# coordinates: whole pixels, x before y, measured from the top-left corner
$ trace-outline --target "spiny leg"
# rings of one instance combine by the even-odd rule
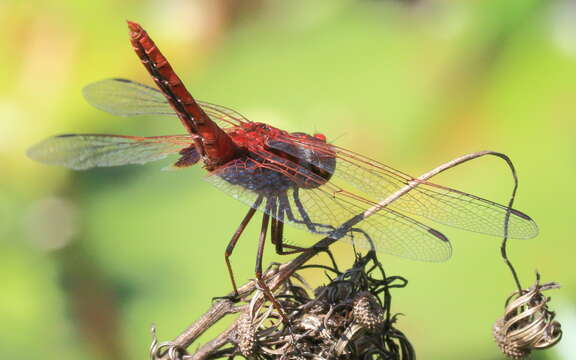
[[[352,224],[356,224],[363,219],[363,214],[358,214],[348,221],[338,227],[328,224],[317,223],[312,221],[305,207],[300,198],[299,188],[295,187],[292,193],[292,197],[297,210],[302,220],[297,219],[293,214],[288,197],[286,192],[279,195],[278,215],[283,217],[285,213],[288,220],[297,224],[302,224],[306,226],[309,231],[313,233],[326,235],[338,239],[343,237],[347,234],[353,237],[353,233],[360,233],[365,236],[367,240],[371,245],[371,249],[375,249],[373,242],[366,232],[360,228],[352,227]],[[303,248],[292,246],[284,243],[283,246],[299,249]],[[332,259],[332,254],[328,252],[328,253]],[[323,251],[328,249],[319,249]]]
[[[352,227],[352,224],[356,224],[363,219],[363,214],[359,214],[354,217],[337,228],[334,226],[327,224],[316,223],[312,222],[303,203],[300,198],[300,193],[298,188],[294,188],[292,195],[293,200],[299,214],[303,219],[302,223],[306,225],[311,232],[329,235],[331,237],[339,239],[349,234],[353,238],[354,233],[359,233],[365,236],[366,240],[369,242],[371,249],[375,249],[374,243],[365,231],[359,228]],[[318,250],[324,251],[328,254],[335,268],[337,269],[335,260],[328,248],[322,248]],[[290,221],[295,221],[289,217],[294,217],[288,205],[286,208],[286,213]],[[289,204],[288,198],[285,198],[285,203]],[[316,228],[325,228],[321,231]]]
[[[273,210],[272,227],[271,240],[275,247],[276,253],[280,255],[286,255],[305,251],[307,249],[291,245],[285,244],[284,245],[283,238],[284,212],[284,208],[279,204],[274,203],[275,207]],[[293,249],[290,251],[285,251],[284,248],[288,248]]]
[[[275,196],[274,198],[270,198],[270,208],[271,224],[271,239],[273,244],[275,244],[275,239],[278,235],[278,231],[279,232],[281,237],[282,229],[279,220],[281,216],[280,211],[280,207],[278,206],[277,199]]]
[[[281,195],[275,211],[276,211],[276,217],[272,219],[272,243],[275,245],[276,253],[280,255],[285,255],[304,252],[310,249],[284,243],[283,232],[283,226],[285,213],[289,212],[291,213],[289,206],[284,206],[288,203],[285,193],[284,196]],[[327,248],[323,248],[320,250],[326,252],[330,259],[335,270],[339,270],[332,252]],[[318,226],[331,227],[328,225],[314,224],[312,225]],[[293,221],[292,219],[288,216],[289,220]],[[287,251],[284,249],[291,249]]]
[[[282,201],[282,194],[279,199],[274,199],[274,202],[272,204],[272,209],[271,214],[273,218],[271,220],[272,223],[271,228],[272,231],[271,236],[271,240],[275,247],[276,253],[280,255],[285,255],[303,252],[309,249],[292,245],[283,243],[283,235],[284,215],[286,210],[284,205],[287,201]],[[290,251],[285,251],[284,248],[291,249]],[[286,198],[284,193],[284,199]],[[276,200],[279,200],[277,204]]]
[[[292,196],[299,213],[303,220],[305,224],[309,225],[308,224],[312,225],[313,223],[310,218],[308,214],[304,208],[304,206],[301,201],[299,195],[299,190],[296,186],[293,191]]]
[[[279,194],[279,207],[284,210],[284,214],[285,214],[288,220],[296,224],[305,225],[308,230],[313,233],[320,234],[328,234],[334,230],[334,227],[329,225],[317,223],[312,222],[308,215],[304,210],[298,195],[294,195],[296,199],[298,199],[296,206],[299,207],[299,212],[302,217],[302,220],[296,218],[293,213],[286,193]],[[325,228],[328,230],[320,230],[316,228]],[[298,192],[297,187],[294,191],[295,194]]]
[[[261,289],[264,293],[265,297],[269,300],[280,315],[282,319],[285,324],[289,324],[288,319],[285,314],[283,309],[276,299],[267,285],[262,275],[262,264],[264,248],[268,226],[269,222],[272,203],[269,199],[266,205],[267,209],[263,216],[262,225],[258,245],[258,249],[256,259],[255,272],[258,284]]]
[[[227,246],[225,252],[225,259],[228,270],[233,287],[236,298],[239,295],[232,268],[230,258],[239,238],[252,218],[256,210],[260,205],[263,199],[262,196],[259,196],[246,215],[240,224]]]

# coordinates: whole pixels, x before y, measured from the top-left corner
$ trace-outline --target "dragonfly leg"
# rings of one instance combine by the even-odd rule
[[[262,201],[262,197],[260,196],[249,210],[237,229],[227,246],[225,252],[225,260],[233,287],[236,298],[239,295],[230,260],[230,257],[237,243],[239,238],[252,218],[258,207]]]
[[[275,247],[276,253],[280,255],[285,255],[297,253],[302,252],[306,250],[306,248],[299,247],[291,245],[285,244],[283,240],[284,211],[284,208],[281,206],[277,206],[274,210],[271,226],[271,240]],[[286,248],[292,249],[289,252],[283,249]]]
[[[273,244],[277,244],[277,238],[281,238],[283,235],[283,212],[280,206],[276,202],[276,197],[272,202],[270,209],[270,215],[272,216],[271,221],[271,240]],[[276,252],[278,253],[277,245]]]
[[[297,246],[285,243],[283,237],[283,222],[272,218],[272,231],[271,238],[272,242],[275,246],[276,253],[280,255],[288,255],[292,254],[299,253],[309,250],[309,248]]]
[[[301,247],[289,244],[284,243],[283,232],[284,218],[285,208],[280,204],[275,208],[276,216],[272,218],[272,230],[271,239],[273,244],[275,245],[276,253],[280,255],[286,255],[303,252],[309,250],[309,248]],[[335,259],[331,251],[327,247],[320,250],[323,251],[328,255],[335,269],[338,269]],[[291,250],[284,250],[289,249]]]
[[[273,217],[271,220],[271,238],[272,242],[275,246],[276,253],[280,255],[286,255],[303,252],[309,248],[300,247],[284,243],[283,236],[284,215],[286,210],[284,206],[282,206],[282,201],[281,199],[278,205],[274,202],[271,214]],[[288,251],[284,250],[285,248],[290,250]]]
[[[297,191],[296,189],[294,197],[296,205],[299,213],[302,219],[298,219],[293,213],[287,196],[285,193],[279,196],[280,205],[280,209],[283,209],[288,220],[296,224],[305,225],[308,230],[313,233],[320,234],[328,234],[334,230],[334,227],[329,225],[317,223],[312,222],[304,208],[300,200],[298,195],[296,195]],[[327,230],[321,230],[318,228],[323,228]]]
[[[270,215],[266,212],[263,216],[261,232],[259,237],[258,248],[256,259],[255,271],[257,282],[259,286],[264,293],[265,297],[269,300],[280,315],[284,323],[287,324],[289,323],[287,318],[280,304],[276,299],[273,294],[269,287],[268,287],[262,274],[262,264],[264,248],[266,238],[267,228],[268,228]]]
[[[301,201],[298,188],[295,188],[292,194],[293,199],[299,214],[302,218],[302,221],[307,227],[311,232],[323,234],[327,234],[331,232],[335,229],[333,226],[327,224],[315,223],[311,220],[309,215]]]

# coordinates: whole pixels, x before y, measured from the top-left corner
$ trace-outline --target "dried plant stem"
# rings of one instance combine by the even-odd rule
[[[192,355],[191,360],[198,360],[203,359],[217,350],[227,343],[229,342],[230,335],[234,331],[236,327],[236,323],[233,323],[223,332],[218,335],[217,337],[203,345]]]
[[[487,150],[464,155],[445,163],[414,179],[400,189],[362,213],[355,216],[345,223],[347,229],[348,229],[392,203],[432,177],[461,164],[488,155],[499,157],[506,161],[510,168],[515,179],[514,196],[517,188],[517,179],[515,170],[509,157],[502,153]],[[228,314],[238,312],[238,308],[231,299],[234,293],[230,293],[228,298],[224,298],[214,303],[208,311],[173,340],[169,344],[174,347],[183,350],[192,344],[197,338],[218,321]],[[286,281],[298,269],[316,255],[325,250],[339,238],[325,237],[293,260],[267,272],[265,277],[268,287],[273,291]],[[222,346],[228,342],[228,334],[234,330],[237,323],[233,323],[226,331],[200,349],[192,358],[200,360],[207,357],[212,350]],[[241,298],[245,297],[256,290],[256,281],[250,281],[237,289]],[[515,281],[519,284],[516,273],[512,265],[508,260],[505,249],[505,240],[502,246],[502,256],[512,271]],[[260,305],[266,300],[262,295],[257,301],[256,306]],[[506,220],[506,233],[509,214],[508,210]],[[162,359],[169,359],[167,353]]]
[[[188,327],[188,328],[172,341],[173,344],[180,348],[184,349],[191,345],[205,330],[209,328],[226,315],[237,312],[238,311],[231,300],[226,299],[226,300],[215,302],[213,306],[195,322]]]

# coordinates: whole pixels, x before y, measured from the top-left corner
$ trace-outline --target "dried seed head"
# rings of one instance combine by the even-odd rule
[[[322,320],[317,316],[311,314],[307,314],[302,316],[300,320],[299,325],[302,329],[311,331],[314,333],[318,332],[322,327]]]
[[[285,360],[294,359],[337,359],[342,360],[375,358],[384,359],[414,360],[415,356],[414,349],[404,334],[394,327],[394,318],[387,323],[385,317],[386,311],[376,295],[392,287],[400,288],[406,286],[406,280],[400,277],[386,277],[375,257],[375,252],[364,256],[359,256],[353,267],[345,272],[333,268],[333,273],[338,275],[334,278],[329,277],[329,283],[314,290],[305,284],[300,277],[294,274],[272,294],[285,312],[289,326],[282,321],[272,305],[267,301],[262,302],[263,294],[258,291],[251,297],[246,313],[236,319],[236,328],[232,340],[236,346],[221,350],[220,358],[238,356],[255,359]],[[313,291],[316,296],[312,298],[309,294]],[[326,266],[318,267],[324,270]]]
[[[525,358],[531,353],[531,349],[524,349],[518,348],[517,344],[508,340],[506,334],[504,330],[504,323],[503,319],[499,319],[493,326],[493,335],[498,346],[504,355],[511,359],[516,360],[520,360]]]
[[[288,354],[286,354],[282,356],[281,355],[280,360],[307,360],[306,358],[300,355]]]
[[[236,333],[236,337],[237,347],[239,351],[244,357],[249,358],[253,356],[254,354],[256,342],[256,338],[254,325],[253,325],[251,316],[248,314],[241,314],[237,324]]]
[[[384,312],[376,297],[371,293],[367,291],[358,293],[353,302],[353,316],[355,320],[369,330],[374,330],[381,327],[384,322]]]
[[[325,314],[328,310],[329,306],[325,301],[321,300],[316,300],[312,305],[309,310],[309,313],[314,314]]]
[[[522,359],[528,356],[532,350],[548,348],[560,341],[562,334],[560,323],[554,320],[555,313],[549,310],[547,304],[550,299],[543,295],[541,291],[560,287],[555,283],[540,285],[538,279],[535,285],[521,293],[516,291],[507,299],[504,316],[496,321],[493,327],[493,335],[498,346],[505,355],[512,359]]]

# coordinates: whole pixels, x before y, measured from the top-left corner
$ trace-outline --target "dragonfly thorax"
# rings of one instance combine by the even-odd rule
[[[271,152],[297,165],[297,170],[295,170],[293,176],[299,187],[309,189],[318,187],[329,181],[335,171],[336,163],[336,158],[334,153],[329,147],[325,146],[326,142],[324,137],[311,136],[300,132],[290,133],[286,138],[272,138],[267,141],[267,149]]]
[[[326,153],[325,138],[301,133],[290,133],[262,123],[248,123],[243,126],[232,129],[228,134],[232,137],[237,146],[241,149],[240,156],[230,164],[226,164],[222,170],[218,172],[220,177],[230,183],[266,196],[272,196],[296,187],[306,189],[317,188],[329,181],[335,169],[336,159],[332,152]],[[321,146],[325,152],[321,153],[314,146]]]

